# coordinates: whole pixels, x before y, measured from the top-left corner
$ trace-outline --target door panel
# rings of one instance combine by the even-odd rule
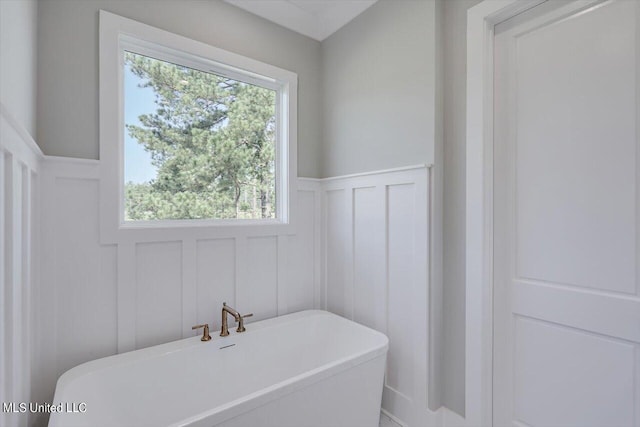
[[[620,292],[635,293],[635,151],[635,15],[635,1],[615,1],[543,26],[514,37],[517,100],[516,137],[517,271],[519,276]],[[549,256],[538,257],[539,252]]]
[[[567,426],[639,426],[640,389],[640,299],[638,295],[639,178],[638,158],[638,51],[640,2],[633,0],[601,1],[550,1],[496,26],[495,46],[494,217],[494,425]]]
[[[634,425],[634,380],[632,374],[634,367],[634,346],[626,342],[547,322],[515,316],[514,418],[533,426],[552,425],[592,427]]]

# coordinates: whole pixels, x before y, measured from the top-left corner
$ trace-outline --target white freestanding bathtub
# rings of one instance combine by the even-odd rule
[[[385,335],[325,311],[310,310],[249,324],[245,333],[238,334],[230,326],[231,335],[223,338],[212,332],[212,341],[202,342],[198,336],[89,362],[69,370],[59,378],[53,404],[64,411],[51,413],[49,426],[155,426],[296,427],[317,426],[374,427],[378,426],[388,339]]]

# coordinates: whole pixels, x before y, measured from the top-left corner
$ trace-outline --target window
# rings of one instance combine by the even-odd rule
[[[103,229],[117,229],[232,225],[289,224],[291,219],[292,180],[296,169],[295,112],[296,76],[291,72],[105,12],[101,10],[100,67],[100,114],[101,162],[107,166],[101,169],[101,208],[108,210]]]

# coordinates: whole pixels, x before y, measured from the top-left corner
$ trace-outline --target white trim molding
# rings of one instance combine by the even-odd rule
[[[9,151],[23,159],[32,169],[36,169],[43,156],[42,151],[28,131],[22,125],[11,113],[7,107],[0,101],[0,116],[2,121],[1,125],[1,143]]]
[[[390,340],[387,372],[382,401],[383,412],[397,424],[408,426],[442,426],[442,409],[429,409],[429,391],[436,389],[428,386],[434,379],[429,373],[430,362],[438,356],[440,349],[432,344],[431,335],[442,328],[441,322],[432,316],[431,305],[434,289],[442,284],[434,282],[433,250],[437,250],[433,241],[432,169],[424,164],[321,179],[322,203],[322,284],[321,307],[387,334]],[[406,324],[412,324],[411,332],[407,330]]]
[[[42,152],[29,133],[4,105],[0,102],[0,233],[3,237],[0,241],[0,329],[0,401],[7,404],[34,401],[31,386],[31,379],[38,376],[32,372],[32,358],[39,348],[30,325],[39,323],[39,314],[32,309],[32,302],[37,295],[38,268],[39,212],[40,176]],[[8,426],[31,425],[36,414],[2,411],[0,415],[0,425]]]
[[[327,182],[335,180],[341,180],[349,178],[353,178],[369,176],[376,175],[381,175],[399,172],[410,171],[410,170],[428,168],[428,169],[432,168],[433,164],[416,164],[418,165],[407,166],[374,171],[363,172],[343,175],[324,178],[315,179],[311,178],[300,178],[298,179],[312,180],[316,180],[322,182]]]
[[[493,298],[493,91],[493,67],[494,61],[493,42],[495,25],[541,3],[546,0],[486,0],[467,11],[467,89],[466,234],[466,359],[465,404],[466,426],[492,426],[492,376],[493,338],[492,334]]]

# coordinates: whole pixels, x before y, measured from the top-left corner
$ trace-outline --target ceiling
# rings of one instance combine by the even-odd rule
[[[376,2],[378,0],[223,0],[226,2],[292,30],[317,40],[322,41],[346,24]]]

